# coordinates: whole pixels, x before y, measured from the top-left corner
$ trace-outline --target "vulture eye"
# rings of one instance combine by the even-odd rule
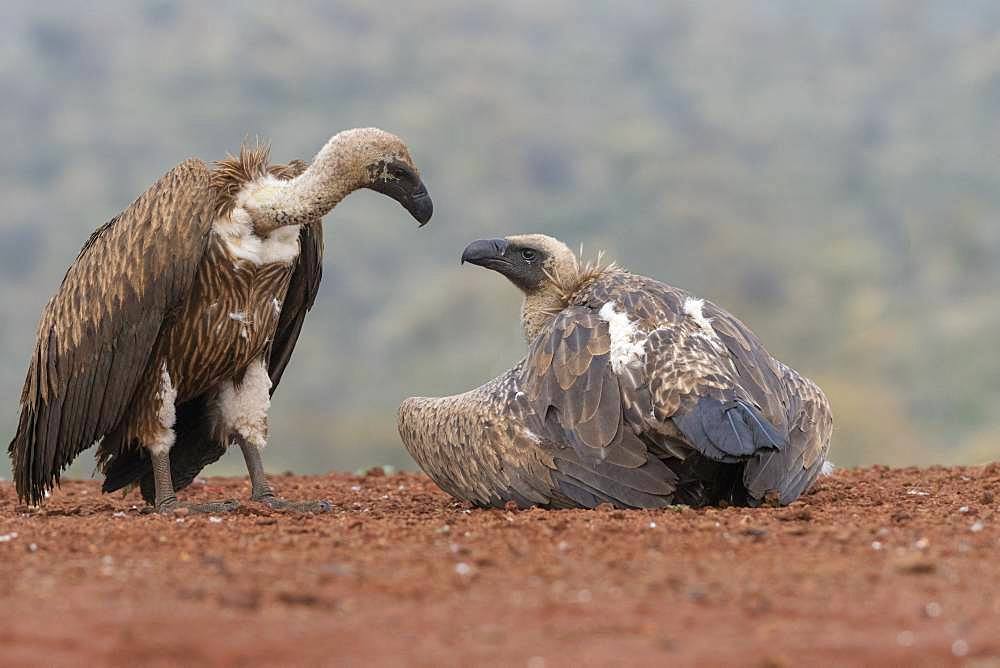
[[[521,255],[524,260],[530,262],[534,260],[536,256],[535,251],[531,249],[524,249],[521,251]]]
[[[406,170],[400,166],[395,164],[390,164],[388,167],[388,171],[390,175],[396,178],[401,178],[405,176]]]

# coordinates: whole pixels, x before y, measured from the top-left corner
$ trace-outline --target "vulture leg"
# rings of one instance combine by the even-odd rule
[[[169,449],[158,449],[151,452],[151,457],[155,488],[155,494],[154,511],[160,513],[170,513],[179,508],[187,508],[190,512],[211,513],[229,512],[236,509],[239,504],[235,501],[231,500],[200,503],[179,503],[175,494],[170,472]]]
[[[239,444],[247,466],[251,483],[251,500],[261,502],[276,510],[288,510],[300,512],[328,512],[333,509],[331,503],[325,500],[300,502],[293,502],[282,499],[276,496],[264,472],[260,448],[248,442],[238,434],[234,434],[231,438]]]
[[[270,403],[271,381],[265,361],[259,360],[247,368],[241,382],[227,383],[220,392],[218,403],[224,428],[228,430],[228,443],[235,442],[239,444],[247,466],[251,484],[251,500],[261,502],[276,510],[288,510],[300,512],[329,512],[333,506],[327,501],[291,502],[277,497],[264,474],[261,451],[266,446],[267,426],[267,413]]]
[[[179,504],[176,497],[170,467],[170,451],[176,441],[176,392],[166,363],[162,363],[159,376],[146,383],[146,391],[150,393],[151,399],[142,403],[143,408],[136,417],[133,430],[139,440],[149,452],[155,492],[153,511],[161,513],[169,513],[181,507],[186,508],[190,511],[211,513],[235,510],[238,504],[231,500],[196,504],[190,503]]]

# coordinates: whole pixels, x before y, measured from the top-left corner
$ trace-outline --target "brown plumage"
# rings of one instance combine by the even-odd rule
[[[100,440],[99,460],[106,475],[105,492],[139,482],[147,499],[166,510],[177,504],[172,491],[187,485],[204,465],[218,458],[231,441],[242,444],[257,498],[274,500],[260,468],[259,450],[265,444],[268,398],[284,371],[320,282],[323,246],[320,219],[350,192],[364,186],[398,199],[422,225],[431,215],[430,199],[401,139],[370,127],[339,133],[326,144],[311,164],[269,165],[267,147],[246,148],[211,167],[193,158],[172,169],[124,211],[92,234],[43,312],[22,398],[18,430],[9,447],[19,498],[36,504],[59,479],[60,472],[81,452]]]
[[[832,414],[825,396],[815,384],[772,357],[746,325],[719,307],[661,282],[601,264],[582,265],[563,243],[539,234],[473,242],[466,250],[462,260],[497,270],[523,291],[522,321],[529,353],[510,370],[479,388],[450,398],[408,398],[399,409],[399,431],[405,446],[420,466],[448,493],[482,506],[499,506],[511,500],[522,506],[592,507],[605,501],[623,507],[660,507],[674,503],[697,505],[720,503],[756,505],[771,495],[786,505],[808,489],[825,464],[832,432]]]

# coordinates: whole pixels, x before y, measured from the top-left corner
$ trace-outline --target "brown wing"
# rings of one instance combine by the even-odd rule
[[[272,396],[281,379],[298,339],[306,314],[312,307],[318,291],[322,275],[323,243],[323,232],[321,222],[302,226],[299,237],[300,251],[295,268],[288,287],[272,344],[269,362],[269,372],[272,382],[271,392]]]
[[[679,439],[711,461],[727,464],[744,463],[742,482],[753,503],[774,489],[784,504],[796,499],[818,475],[828,450],[832,419],[827,401],[817,386],[773,358],[750,330],[736,318],[714,304],[691,299],[686,293],[651,279],[638,278],[618,294],[608,294],[646,331],[643,368],[638,384],[648,383],[653,421],[640,411],[641,424],[634,424],[641,433],[656,434],[655,441],[667,445]]]
[[[595,309],[579,306],[562,310],[549,327],[532,344],[523,372],[523,392],[531,408],[529,424],[540,437],[540,445],[553,460],[555,485],[560,491],[579,505],[590,507],[602,502],[635,507],[665,506],[672,502],[677,477],[634,428],[649,400],[633,375],[615,373],[611,363],[611,341],[608,324]]]
[[[459,395],[440,398],[410,397],[401,404],[398,416],[398,429],[403,443],[420,467],[446,492],[480,506],[501,507],[511,500],[523,507],[537,505],[561,507],[573,504],[555,488],[552,458],[536,446],[540,437],[528,426],[535,422],[518,384],[524,360],[506,373],[476,389]]]
[[[199,160],[188,160],[166,174],[126,209],[90,237],[42,313],[37,340],[21,399],[21,413],[17,432],[9,447],[19,497],[36,504],[59,479],[60,472],[82,451],[111,431],[124,416],[165,321],[188,293],[210,235],[213,205],[209,168]]]

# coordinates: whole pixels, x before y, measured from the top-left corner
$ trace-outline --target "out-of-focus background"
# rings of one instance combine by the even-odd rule
[[[448,0],[393,5],[366,2],[216,3],[149,1],[0,3],[0,194],[0,435],[9,441],[38,314],[90,231],[117,213],[167,169],[189,156],[218,159],[256,135],[272,140],[274,159],[308,158],[338,129],[373,124],[405,136],[435,200],[435,220],[420,232],[398,204],[372,193],[356,193],[327,217],[325,273],[321,294],[273,404],[268,467],[311,472],[384,464],[413,467],[394,432],[395,407],[408,394],[451,394],[477,385],[510,366],[522,353],[516,291],[493,273],[457,264],[462,249],[473,238],[542,231],[592,252],[601,247],[627,267],[708,297],[743,318],[779,357],[817,380],[833,399],[837,426],[832,458],[841,465],[979,462],[1000,456],[1000,279],[1000,3],[849,0],[831,4],[773,0],[752,3],[508,1],[494,5]],[[241,472],[240,458],[230,455],[209,473]],[[93,464],[81,460],[71,473],[89,474]]]

